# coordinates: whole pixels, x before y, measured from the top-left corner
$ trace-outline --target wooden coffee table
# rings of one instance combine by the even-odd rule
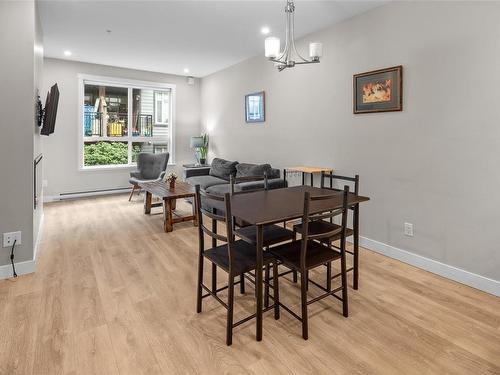
[[[140,186],[146,192],[145,196],[144,209],[144,214],[150,214],[152,207],[163,205],[164,229],[165,232],[171,232],[173,229],[173,224],[192,220],[196,226],[196,213],[194,203],[194,199],[193,202],[192,215],[186,216],[177,216],[173,211],[176,207],[176,200],[180,198],[189,198],[195,196],[195,192],[193,187],[187,183],[180,181],[176,181],[174,188],[170,188],[169,183],[162,181],[156,181],[154,182],[141,183]],[[162,198],[162,202],[158,203],[152,203],[152,195]]]

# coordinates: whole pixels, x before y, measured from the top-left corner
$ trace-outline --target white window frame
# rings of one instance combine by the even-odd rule
[[[164,125],[168,125],[169,118],[167,121],[160,121],[162,122],[157,121],[157,117],[158,113],[157,114],[158,109],[157,104],[159,100],[157,98],[158,93],[159,95],[159,91],[155,91],[153,92],[154,110],[154,122],[155,124]],[[161,115],[162,119],[166,118],[165,114],[167,113],[166,108],[165,106],[164,108],[165,100],[163,97],[162,102],[162,113]]]
[[[79,92],[78,99],[78,135],[78,171],[96,171],[124,169],[131,169],[137,165],[131,161],[131,150],[133,142],[147,142],[151,141],[151,137],[134,137],[129,130],[126,137],[85,137],[83,124],[84,114],[84,90],[85,84],[90,84],[119,87],[123,87],[129,89],[128,98],[128,125],[130,130],[132,111],[132,90],[135,89],[170,90],[170,115],[168,127],[169,135],[168,143],[170,155],[168,165],[175,165],[175,116],[176,84],[134,80],[112,77],[100,76],[84,74],[78,74],[78,88]],[[128,164],[95,166],[84,166],[84,142],[90,140],[100,141],[128,142],[129,152],[129,157]],[[156,117],[152,123],[156,122]],[[154,115],[156,116],[156,110]]]

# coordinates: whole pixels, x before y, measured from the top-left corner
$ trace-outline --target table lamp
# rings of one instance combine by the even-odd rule
[[[196,137],[191,137],[190,142],[190,147],[191,149],[195,149],[195,153],[196,165],[200,165],[199,150],[199,148],[204,147],[204,140],[202,136],[194,136]]]

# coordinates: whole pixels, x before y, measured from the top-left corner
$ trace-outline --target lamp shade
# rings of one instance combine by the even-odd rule
[[[322,43],[318,43],[316,42],[314,43],[310,43],[309,48],[309,53],[311,58],[315,59],[319,59],[323,54],[323,48]]]
[[[190,142],[190,148],[199,148],[204,146],[204,142],[203,137],[199,136],[195,136],[197,137],[191,137]]]
[[[280,39],[275,37],[269,37],[265,39],[265,57],[271,58],[275,58],[279,55],[280,51]]]

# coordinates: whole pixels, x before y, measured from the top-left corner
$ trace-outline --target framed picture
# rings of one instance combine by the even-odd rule
[[[390,68],[378,70],[357,74],[353,76],[353,114],[379,112],[402,111],[402,66],[396,66]]]
[[[264,91],[255,93],[249,94],[245,96],[245,121],[248,123],[265,122],[265,95]]]

